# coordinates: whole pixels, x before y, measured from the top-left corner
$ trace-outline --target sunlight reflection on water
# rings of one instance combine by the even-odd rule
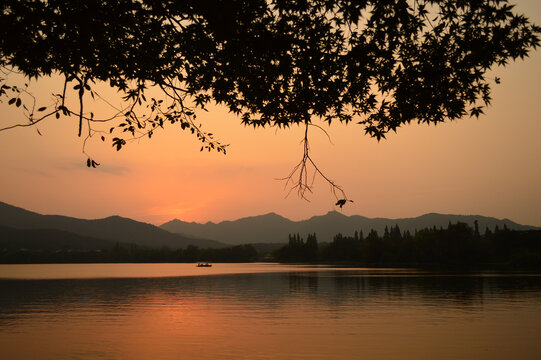
[[[541,350],[541,277],[536,275],[452,275],[393,269],[345,269],[254,264],[215,264],[213,276],[195,276],[194,264],[107,264],[106,269],[115,271],[110,278],[99,278],[105,269],[83,265],[41,265],[40,280],[0,280],[0,359],[192,359],[396,359],[536,359]],[[18,276],[36,273],[36,267],[25,268],[15,269]],[[48,275],[64,274],[64,279],[43,280]],[[0,277],[9,277],[4,267],[0,266]],[[128,273],[131,277],[123,278],[118,275]]]

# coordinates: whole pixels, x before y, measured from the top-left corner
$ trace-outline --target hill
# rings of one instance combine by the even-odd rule
[[[43,215],[4,203],[0,202],[0,225],[16,229],[35,230],[57,230],[78,235],[83,237],[125,243],[130,243],[150,247],[160,247],[165,246],[172,249],[183,248],[189,245],[194,245],[200,247],[223,247],[222,243],[216,241],[174,234],[153,225],[118,216],[113,216],[101,219],[89,220],[57,215]]]
[[[0,250],[8,250],[12,251],[23,250],[44,250],[48,251],[63,250],[90,251],[95,250],[110,249],[114,247],[116,242],[109,240],[104,240],[83,236],[68,232],[54,229],[17,229],[0,225]]]
[[[192,222],[185,222],[175,219],[160,226],[163,229],[173,233],[181,234],[187,236],[198,236],[216,239],[220,238],[222,242],[229,244],[264,243],[282,242],[284,235],[287,237],[288,231],[295,229],[295,222],[274,213],[270,213],[265,215],[243,218],[233,221],[225,221],[218,223],[208,222],[203,224]]]
[[[431,213],[413,218],[390,219],[386,218],[369,218],[357,215],[347,216],[335,211],[331,211],[327,214],[300,221],[292,221],[274,213],[244,218],[233,221],[226,221],[218,223],[209,222],[204,224],[192,222],[186,222],[176,219],[163,224],[161,228],[168,231],[186,236],[192,236],[215,239],[227,244],[266,243],[284,243],[288,241],[288,233],[298,233],[305,238],[308,233],[316,233],[319,242],[330,242],[336,234],[351,235],[356,231],[363,231],[365,235],[373,228],[382,235],[386,227],[398,225],[402,231],[408,230],[412,233],[416,230],[435,227],[447,227],[449,223],[464,222],[473,227],[476,220],[482,233],[487,227],[492,230],[497,226],[501,228],[506,227],[513,230],[530,230],[541,229],[536,227],[518,224],[508,219],[499,219],[476,215],[456,215]]]

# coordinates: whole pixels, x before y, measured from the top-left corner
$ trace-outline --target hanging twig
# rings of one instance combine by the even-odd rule
[[[331,141],[329,134],[324,129],[317,125],[306,122],[305,127],[304,136],[301,142],[303,149],[303,154],[301,159],[298,164],[297,163],[287,177],[277,179],[280,180],[285,181],[285,188],[289,188],[287,196],[294,190],[300,198],[309,201],[307,197],[307,193],[312,193],[312,189],[316,176],[320,176],[330,185],[331,191],[337,201],[336,205],[340,206],[340,208],[348,202],[354,202],[348,199],[342,187],[329,178],[323,173],[310,156],[310,149],[308,133],[309,126],[315,126],[323,131]],[[310,166],[314,170],[310,177]]]

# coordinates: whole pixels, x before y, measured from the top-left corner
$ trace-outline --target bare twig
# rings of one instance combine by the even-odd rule
[[[309,201],[307,197],[307,193],[312,193],[312,189],[316,176],[320,176],[330,185],[331,191],[337,201],[336,205],[342,206],[347,202],[353,202],[349,200],[341,186],[337,184],[323,173],[310,156],[310,149],[308,133],[309,126],[314,126],[322,130],[326,134],[330,142],[330,136],[322,127],[309,123],[305,123],[305,127],[304,136],[301,142],[303,149],[303,154],[301,160],[294,167],[287,177],[277,179],[280,180],[285,181],[285,188],[289,188],[287,196],[294,190],[300,198]],[[310,168],[312,168],[313,173],[310,177]]]

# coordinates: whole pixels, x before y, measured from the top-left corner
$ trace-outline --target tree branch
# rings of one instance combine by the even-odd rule
[[[331,142],[330,137],[328,133],[319,126],[306,122],[305,124],[304,135],[301,141],[303,149],[303,154],[300,161],[294,167],[287,177],[277,179],[285,182],[285,188],[289,188],[287,196],[294,190],[300,198],[309,201],[307,197],[307,193],[313,193],[312,189],[315,179],[318,175],[321,177],[330,185],[331,191],[341,208],[347,201],[352,202],[352,200],[349,200],[341,186],[337,184],[324,173],[316,164],[310,156],[310,149],[308,132],[310,126],[315,126],[325,132],[325,133]],[[310,166],[314,170],[310,177]]]

